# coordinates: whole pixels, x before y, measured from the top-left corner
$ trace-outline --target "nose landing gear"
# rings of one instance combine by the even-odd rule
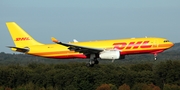
[[[157,58],[157,53],[154,53],[154,59],[156,62]]]

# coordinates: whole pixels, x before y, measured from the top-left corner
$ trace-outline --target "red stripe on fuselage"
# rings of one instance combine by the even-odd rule
[[[157,52],[159,53],[164,51],[164,49],[160,50],[139,50],[133,51],[135,50],[129,51],[123,51],[119,54],[124,55],[129,55],[132,54],[130,55],[135,54],[149,54],[149,53],[153,54]],[[70,55],[56,56],[50,56],[46,58],[50,58],[61,59],[66,59],[79,58],[83,59],[87,58],[85,55],[81,54],[76,54],[74,55]]]
[[[68,59],[79,58],[83,59],[88,58],[84,55],[82,54],[78,54],[76,55],[70,55],[58,56],[50,56],[46,58],[48,58],[61,59]]]
[[[157,50],[137,50],[127,51],[123,51],[122,50],[121,55],[125,55],[136,54],[144,54],[158,52],[159,53],[164,51],[164,49],[159,50],[155,49]]]

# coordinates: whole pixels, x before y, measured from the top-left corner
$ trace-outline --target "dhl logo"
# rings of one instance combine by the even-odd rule
[[[22,37],[20,38],[16,38],[15,41],[26,41],[31,39],[28,37]]]
[[[137,42],[131,42],[129,43],[125,42],[115,43],[113,44],[114,48],[121,50],[124,49],[132,49],[145,48],[150,48],[153,46],[148,44],[150,42],[148,41],[139,41]]]

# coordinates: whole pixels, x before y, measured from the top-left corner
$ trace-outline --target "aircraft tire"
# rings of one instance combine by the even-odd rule
[[[97,60],[94,61],[95,64],[99,64],[99,61]]]
[[[93,64],[87,63],[86,66],[89,67],[93,67],[95,65]]]

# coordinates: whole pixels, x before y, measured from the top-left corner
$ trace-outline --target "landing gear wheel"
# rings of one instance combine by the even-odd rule
[[[99,64],[99,62],[100,61],[96,60],[95,59],[94,64]]]
[[[93,67],[95,65],[93,64],[87,63],[86,66],[89,67]]]
[[[93,67],[95,65],[93,64],[98,64],[99,62],[97,59],[96,55],[95,54],[91,54],[90,57],[90,59],[88,63],[87,64],[88,67]]]
[[[86,66],[91,67],[93,67],[95,63],[93,59],[90,59]]]

